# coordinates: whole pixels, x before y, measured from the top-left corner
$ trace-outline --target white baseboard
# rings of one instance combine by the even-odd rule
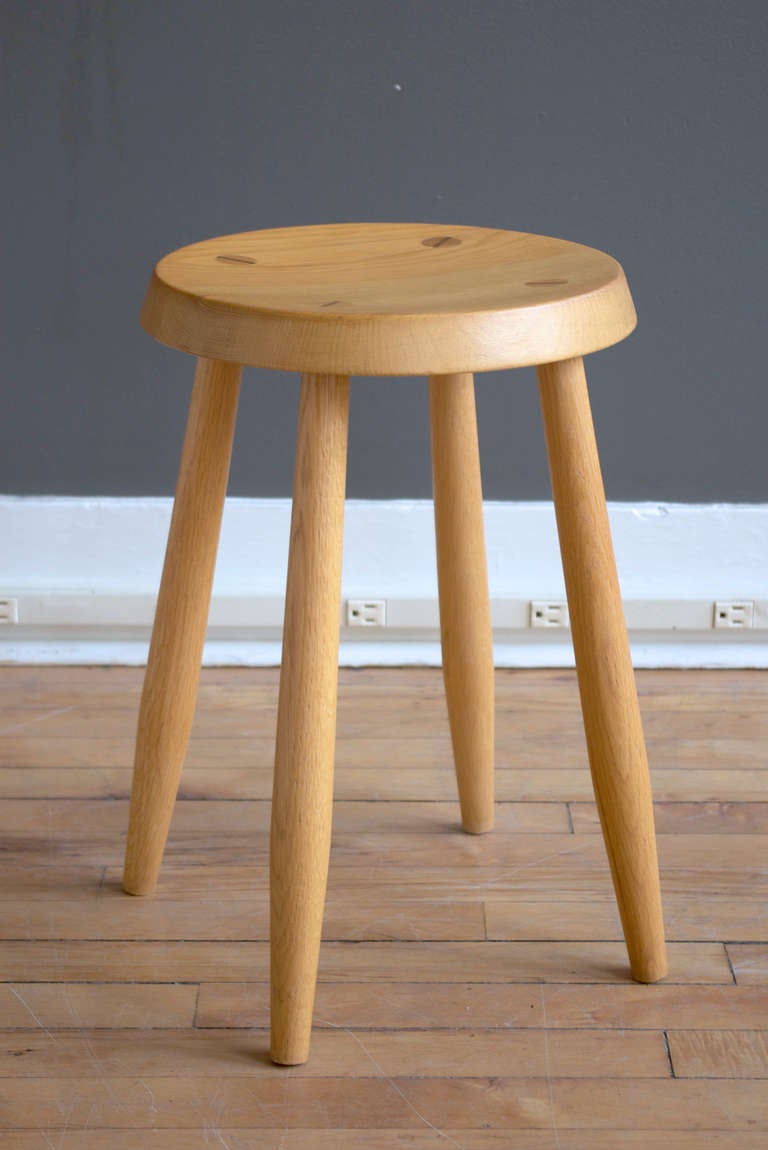
[[[4,543],[0,580],[0,600],[11,600],[19,621],[0,622],[0,660],[11,663],[144,663],[171,509],[170,499],[101,499],[1,497],[0,536]],[[768,505],[611,504],[609,509],[635,665],[768,667]],[[386,600],[386,627],[343,629],[340,660],[345,665],[436,664],[440,662],[432,507],[429,501],[348,501],[346,512],[342,598]],[[272,665],[278,664],[290,515],[290,501],[231,499],[226,507],[204,659],[207,664]],[[565,600],[552,505],[545,503],[487,503],[485,513],[496,661],[499,666],[572,666],[573,658],[567,629],[538,630],[530,626],[530,601]],[[754,603],[751,628],[727,630],[713,628],[713,605],[717,600]]]

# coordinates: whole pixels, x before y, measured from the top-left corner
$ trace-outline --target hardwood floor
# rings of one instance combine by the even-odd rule
[[[497,830],[481,838],[460,833],[441,675],[430,669],[341,671],[334,839],[312,1054],[307,1066],[279,1070],[268,1062],[267,838],[277,676],[273,670],[207,670],[157,895],[133,899],[119,890],[141,670],[3,667],[0,676],[0,1146],[4,1150],[190,1150],[220,1146],[236,1150],[430,1150],[441,1147],[465,1150],[762,1150],[768,1143],[768,674],[759,672],[642,672],[637,675],[653,773],[671,973],[662,985],[631,983],[590,786],[574,675],[566,671],[497,671]]]

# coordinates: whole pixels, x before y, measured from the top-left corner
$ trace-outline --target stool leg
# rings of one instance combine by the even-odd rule
[[[597,804],[634,979],[651,983],[665,976],[667,970],[650,781],[636,689],[624,619],[583,364],[578,358],[539,367],[540,393],[589,758]]]
[[[349,380],[342,376],[305,375],[302,381],[296,455],[278,712],[271,831],[271,1057],[277,1064],[296,1065],[308,1058],[330,849],[336,713],[342,548],[348,414]]]
[[[494,673],[491,624],[482,509],[482,496],[473,375],[467,374],[432,376],[429,384],[433,482],[443,670],[463,826],[468,833],[482,833],[492,829],[494,813]]]
[[[239,365],[199,359],[196,372],[139,715],[123,884],[126,893],[146,895],[155,889],[167,837],[194,712],[222,512],[226,492],[241,373]]]

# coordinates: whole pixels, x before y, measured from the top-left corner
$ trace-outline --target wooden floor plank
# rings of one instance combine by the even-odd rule
[[[768,942],[742,944],[734,943],[727,945],[727,951],[737,984],[746,986],[763,985],[768,985]]]
[[[145,1150],[157,1147],[163,1150],[209,1150],[218,1143],[232,1150],[441,1150],[456,1145],[464,1150],[633,1150],[662,1147],[666,1150],[765,1150],[765,1131],[701,1130],[602,1130],[436,1129],[423,1125],[418,1129],[252,1129],[206,1126],[198,1130],[117,1130],[74,1130],[50,1126],[44,1135],[23,1131],[0,1135],[0,1150],[50,1150],[51,1142],[59,1150]]]
[[[0,798],[48,798],[52,799],[129,798],[131,775],[129,767],[55,767],[26,765],[5,760],[0,767]],[[448,763],[444,768],[426,767],[420,770],[395,767],[383,752],[378,769],[340,766],[336,771],[335,794],[337,799],[363,801],[456,801],[455,779]],[[658,767],[651,770],[654,793],[660,801],[761,802],[766,798],[766,772],[757,769],[695,770]],[[496,795],[501,802],[553,801],[574,803],[593,800],[589,771],[585,768],[509,768],[496,771]],[[179,798],[205,800],[270,799],[272,784],[272,766],[250,766],[251,754],[247,751],[242,757],[244,765],[212,769],[190,765],[183,771]],[[190,764],[194,757],[194,747],[190,748]]]
[[[703,801],[671,802],[656,801],[654,805],[656,830],[658,834],[724,834],[768,834],[768,801],[756,802],[707,802]],[[570,808],[574,833],[579,834],[587,833],[600,834],[600,826],[595,803],[571,803]]]
[[[663,1030],[668,1027],[687,1028],[753,1028],[756,1019],[765,1017],[768,1006],[768,988],[752,987],[690,985],[678,986],[660,983],[652,986],[633,984],[618,986],[589,986],[567,985],[544,987],[544,1003],[547,1025],[559,1027],[613,1027],[633,1029],[646,1028]]]
[[[735,1136],[742,1131],[761,1130],[765,1138],[768,1133],[768,1093],[762,1081],[635,1080],[606,1079],[590,1083],[561,1080],[552,1083],[554,1117],[558,1128],[664,1130],[685,1127],[694,1130],[729,1130],[736,1146]]]
[[[540,939],[620,939],[622,935],[618,910],[613,900],[550,901],[537,900],[485,901],[487,937],[493,940]],[[705,902],[685,895],[666,895],[664,902],[664,918],[667,939],[679,941],[701,941],[727,938],[735,940],[763,940],[768,934],[768,903],[763,899],[714,896],[708,893]],[[706,876],[702,877],[702,889],[706,891]]]
[[[348,890],[367,884],[386,886],[407,896],[417,896],[418,886],[440,881],[441,871],[455,871],[460,884],[469,890],[468,898],[500,899],[499,882],[509,891],[535,884],[535,889],[590,890],[597,894],[607,889],[608,865],[600,836],[502,834],[471,837],[450,826],[435,834],[335,833],[331,851],[331,891],[338,887]],[[721,850],[722,836],[658,836],[658,848],[665,889],[671,894],[691,888],[716,896],[721,889],[731,897],[748,881],[753,899],[764,898],[768,877],[759,860],[768,840],[765,836],[729,836],[729,850]],[[175,866],[191,868],[242,866],[244,880],[253,884],[269,860],[268,833],[236,832],[207,837],[203,846],[198,835],[174,831],[167,846],[161,882],[164,889],[167,873]],[[124,833],[95,840],[81,839],[63,840],[43,835],[6,835],[5,858],[20,865],[33,858],[38,862],[95,864],[110,867],[110,879],[122,862]],[[404,876],[403,870],[411,871],[416,877]],[[695,918],[693,907],[685,913]],[[255,868],[249,877],[247,867]]]
[[[358,982],[350,979],[340,983],[323,983],[318,984],[315,1011],[315,1025],[321,1029],[328,1027],[407,1030],[517,1028],[542,1027],[545,1023],[542,988],[533,984],[452,983]],[[269,1023],[268,997],[260,986],[249,983],[206,982],[200,989],[196,1021],[197,1027],[267,1027]]]
[[[323,937],[328,940],[429,940],[558,941],[621,940],[621,927],[615,902],[606,889],[605,898],[571,898],[568,902],[537,891],[537,898],[482,900],[482,889],[474,900],[418,897],[416,890],[409,896],[407,884],[401,884],[397,895],[382,893],[374,903],[366,893],[338,892],[333,887],[326,908]],[[176,900],[162,896],[147,901],[128,898],[120,890],[94,888],[91,898],[0,900],[0,940],[111,939],[178,940],[209,939],[255,941],[268,939],[268,897],[265,882],[259,895],[231,900],[213,896],[207,899],[205,915],[194,898]],[[768,904],[760,900],[708,895],[706,905],[685,895],[668,895],[665,901],[666,934],[670,941],[762,940],[768,933]]]
[[[286,1128],[346,1126],[352,1128],[389,1127],[411,1129],[430,1125],[458,1130],[486,1123],[511,1129],[578,1127],[585,1129],[676,1129],[683,1120],[694,1129],[768,1130],[768,1093],[761,1082],[738,1081],[712,1082],[661,1080],[548,1081],[541,1079],[453,1079],[345,1079],[297,1077],[285,1073],[280,1077],[197,1077],[15,1079],[5,1081],[5,1121],[7,1128],[25,1128],[32,1113],[43,1128],[66,1116],[70,1126],[157,1129],[273,1125],[276,1120]]]
[[[421,868],[405,874],[402,866],[365,867],[359,871],[348,865],[337,865],[332,860],[329,883],[329,900],[362,898],[366,889],[375,890],[377,899],[390,897],[393,891],[400,891],[403,897],[439,901],[504,901],[531,898],[549,901],[613,900],[613,893],[608,870],[574,868],[569,872],[552,862],[511,867],[454,866]],[[200,856],[186,866],[179,856],[170,856],[161,876],[155,898],[215,900],[214,889],[206,880],[219,883],[219,898],[253,897],[266,888],[268,873],[266,866],[230,862],[212,850],[208,873]],[[664,892],[671,901],[676,895],[689,902],[703,897],[715,899],[742,898],[746,887],[738,871],[710,872],[704,879],[691,870],[667,870],[664,875]],[[55,854],[50,859],[50,883],[47,891],[42,878],[44,868],[38,868],[39,878],[31,871],[28,886],[38,890],[38,897],[51,897],[49,891],[64,896],[63,884],[67,872],[58,873]],[[121,864],[108,865],[104,885],[116,892],[120,892]],[[766,878],[750,887],[752,897],[765,897]],[[93,882],[84,889],[90,898]],[[90,873],[99,874],[95,867]]]
[[[670,1057],[676,1078],[713,1078],[722,1079],[745,1078],[751,1079],[768,1078],[768,1030],[714,1030],[699,1029],[682,1031],[668,1030],[668,1036]],[[763,1016],[762,1022],[768,1027],[768,1016]],[[753,1021],[759,1022],[759,1015]]]
[[[245,1073],[239,1077],[203,1077],[103,1078],[86,1074],[79,1078],[24,1078],[4,1081],[4,1127],[26,1129],[32,1119],[43,1130],[65,1120],[70,1127],[89,1128],[200,1129],[227,1126],[318,1128],[359,1128],[387,1126],[404,1129],[424,1126],[409,1103],[387,1080],[370,1078],[352,1080],[328,1078],[299,1078],[286,1074],[260,1078]],[[540,1081],[530,1091],[543,1108],[549,1104],[546,1084]],[[513,1125],[512,1106],[494,1108],[508,1125]]]
[[[239,899],[229,902],[215,897],[207,901],[204,914],[195,900],[135,899],[114,891],[87,899],[0,901],[0,939],[179,940],[266,940],[269,936],[269,910],[266,889],[260,897]],[[322,936],[329,940],[482,940],[485,936],[482,900],[447,902],[394,896],[371,902],[370,898],[362,897],[328,901]]]
[[[377,692],[365,705],[359,698],[347,705],[343,692],[339,695],[337,737],[352,742],[360,738],[387,743],[448,736],[448,717],[443,697],[427,698],[417,693],[391,698]],[[92,702],[75,706],[38,705],[21,707],[3,707],[0,716],[0,736],[20,735],[22,730],[41,738],[133,738],[136,734],[136,707],[95,706]],[[704,751],[707,738],[719,743],[733,738],[739,743],[758,742],[768,734],[768,716],[758,708],[745,715],[742,708],[734,712],[678,711],[649,710],[643,716],[643,727],[650,742],[666,739],[673,720],[679,740],[697,742]],[[191,737],[221,741],[274,736],[277,703],[255,699],[247,705],[197,707]],[[581,748],[584,736],[581,716],[576,709],[559,712],[555,728],[550,707],[521,707],[508,714],[501,705],[499,719],[504,722],[498,743],[504,748],[506,739],[522,749],[522,739],[545,737],[554,745],[568,740]],[[393,723],[397,723],[397,736],[393,737]]]
[[[658,1030],[692,1028],[753,1029],[756,1020],[768,1017],[768,987],[739,987],[728,985],[606,984],[536,984],[364,982],[320,983],[316,1003],[316,1025],[359,1029],[488,1029],[494,1027],[506,1030],[525,1028]],[[207,983],[201,986],[196,1021],[197,1027],[265,1027],[269,1026],[268,1000],[261,987],[252,983]]]
[[[124,835],[128,824],[128,801],[111,799],[75,799],[53,803],[47,799],[7,799],[0,806],[0,833],[5,843],[12,837],[22,835],[31,842],[107,842]],[[333,829],[336,834],[359,834],[363,833],[441,835],[456,833],[460,826],[459,802],[396,802],[384,804],[361,801],[337,801],[334,806]],[[173,837],[229,834],[264,834],[269,831],[270,801],[197,801],[178,802],[173,815],[172,828]],[[494,834],[569,834],[570,826],[566,804],[557,802],[498,802],[495,809]]]
[[[669,1077],[670,1067],[662,1034],[648,1032],[528,1030],[521,1031],[361,1032],[327,1029],[316,1036],[311,1062],[290,1069],[290,1078],[462,1077],[470,1065],[476,1077],[499,1076],[524,1079],[538,1078]],[[0,1031],[0,1079],[80,1077],[83,1065],[91,1063],[101,1077],[217,1077],[247,1076],[285,1080],[286,1071],[273,1065],[268,1058],[267,1031],[221,1030],[149,1030],[137,1041],[135,1030],[109,1029],[48,1033],[40,1029]]]
[[[546,900],[613,899],[608,867],[567,867],[567,857],[506,866],[482,866],[475,862],[462,866],[439,866],[408,868],[398,865],[338,865],[332,855],[329,882],[329,898],[357,896],[375,890],[377,899],[404,888],[410,897],[464,901],[483,900],[504,900],[530,895]],[[170,853],[161,872],[156,898],[203,899],[249,897],[266,886],[268,874],[266,866],[248,862],[234,862],[212,848],[208,863],[199,853],[193,861]],[[745,878],[737,869],[710,870],[705,879],[693,868],[664,870],[664,892],[669,896],[679,894],[695,899],[703,897],[744,897]],[[72,863],[72,858],[51,853],[48,857],[51,888],[58,892],[64,876],[58,873],[58,861]],[[116,892],[120,891],[121,864],[108,864],[103,884]],[[768,876],[750,878],[749,894],[760,898],[766,890]],[[42,867],[33,882],[45,898]]]
[[[464,982],[469,974],[477,982],[626,982],[628,975],[624,944],[613,942],[553,942],[397,942],[327,943],[321,950],[319,980],[387,981]],[[268,944],[260,942],[137,941],[78,941],[0,942],[0,981],[26,981],[32,968],[40,981],[89,981],[186,982],[267,980],[268,974]],[[677,983],[731,983],[732,976],[723,945],[713,943],[670,943],[670,968],[669,981]]]
[[[119,735],[63,737],[44,734],[45,728],[30,723],[0,736],[0,767],[34,766],[43,763],[52,768],[132,768],[135,731]],[[401,770],[419,771],[436,767],[451,770],[451,748],[448,733],[394,737],[391,728],[374,738],[340,736],[336,756],[337,766],[380,771],[390,764]],[[670,733],[648,738],[649,759],[653,770],[723,771],[733,769],[768,770],[764,741],[761,737],[724,739],[675,739]],[[572,731],[551,730],[552,718],[539,731],[498,737],[496,744],[496,766],[501,770],[512,769],[543,770],[556,769],[587,770],[587,758],[579,717]],[[209,736],[194,735],[188,747],[187,768],[216,771],[239,767],[271,768],[274,756],[274,733],[228,737],[214,733]]]
[[[28,1028],[35,1024],[46,1030],[112,1027],[143,1029],[190,1027],[194,1022],[199,988],[195,985],[117,983],[34,983],[0,984],[0,1019],[4,1028]]]

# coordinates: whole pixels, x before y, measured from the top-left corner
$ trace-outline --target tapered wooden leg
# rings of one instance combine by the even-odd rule
[[[227,485],[240,382],[240,366],[202,359],[198,360],[139,715],[123,885],[128,894],[146,895],[155,889],[193,718],[222,513]]]
[[[540,367],[538,373],[549,460],[589,758],[598,808],[634,979],[651,983],[663,977],[667,970],[650,781],[636,689],[624,619],[583,364],[580,358]]]
[[[482,833],[492,829],[494,813],[494,674],[491,622],[483,521],[482,496],[473,375],[467,374],[432,376],[429,383],[433,481],[443,669],[463,827],[469,833]]]
[[[330,850],[337,693],[341,571],[349,388],[347,377],[308,375],[302,380],[293,499],[278,714],[271,829],[271,1059],[286,1066],[305,1062],[308,1056]]]

